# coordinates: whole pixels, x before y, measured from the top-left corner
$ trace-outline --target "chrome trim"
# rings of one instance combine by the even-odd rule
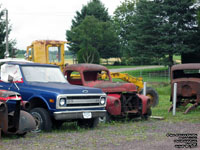
[[[89,112],[93,113],[94,112],[106,112],[106,110],[84,110],[80,111],[64,111],[54,112],[54,114],[61,114],[66,113],[64,114],[73,113],[78,113]]]
[[[89,110],[91,111],[87,110],[82,110],[84,111],[67,111],[55,112],[53,113],[55,121],[56,120],[60,120],[75,119],[84,119],[83,117],[83,113],[88,112],[92,113],[92,118],[103,117],[106,115],[106,110]]]
[[[105,97],[107,102],[107,97],[105,93],[100,93],[102,94],[97,93],[99,94],[62,94],[57,96],[56,105],[56,109],[75,109],[90,108],[101,108],[106,106],[106,101],[104,105],[101,105],[100,102],[101,97]],[[95,104],[95,103],[99,105],[97,106],[71,106],[61,107],[59,104],[59,102],[61,98],[66,98],[66,105],[71,104]],[[82,97],[93,96],[99,96],[99,99],[94,99],[96,98],[90,99],[71,99],[68,101],[67,97],[76,97],[78,96]]]

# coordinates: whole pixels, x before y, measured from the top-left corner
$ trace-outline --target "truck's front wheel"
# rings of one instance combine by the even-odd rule
[[[36,129],[32,132],[41,132],[42,130],[45,131],[51,131],[52,127],[52,122],[49,114],[47,110],[43,108],[35,108],[30,111],[31,114],[34,118],[36,122]]]
[[[78,123],[78,126],[85,128],[94,128],[98,125],[99,121],[99,118],[93,118],[91,119],[82,119],[78,120],[77,125]]]

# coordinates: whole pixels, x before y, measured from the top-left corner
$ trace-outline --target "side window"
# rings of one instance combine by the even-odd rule
[[[53,47],[48,47],[49,61],[50,62],[60,62],[61,60],[61,47],[57,46],[51,46]]]
[[[23,81],[22,78],[21,72],[19,66],[17,65],[3,64],[1,67],[1,80],[4,81],[8,81],[10,75],[11,76],[13,77],[13,81],[17,82],[21,82]]]
[[[71,71],[67,73],[67,79],[70,84],[81,85],[82,85],[82,82],[81,77],[79,72],[73,71]]]
[[[98,80],[102,80],[107,81],[109,80],[108,72],[103,70],[99,72],[98,73],[98,77],[97,75],[98,79]]]

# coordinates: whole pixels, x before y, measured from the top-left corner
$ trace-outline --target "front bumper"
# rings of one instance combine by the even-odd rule
[[[83,113],[87,112],[91,112],[92,116],[92,118],[100,117],[104,117],[106,114],[106,110],[91,110],[89,111],[67,111],[55,112],[53,113],[55,121],[56,120],[61,120],[76,119],[84,119],[83,114]]]

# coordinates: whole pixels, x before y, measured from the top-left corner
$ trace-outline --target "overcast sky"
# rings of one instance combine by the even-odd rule
[[[8,15],[10,22],[12,26],[12,30],[9,36],[9,39],[16,39],[17,43],[16,48],[25,50],[27,46],[31,44],[35,40],[66,40],[65,32],[69,29],[71,25],[71,21],[74,17],[76,11],[80,11],[83,5],[87,5],[90,0],[0,0],[0,4],[2,4],[2,8],[8,9]],[[105,6],[108,10],[109,14],[112,15],[114,11],[120,4],[122,0],[100,0]]]

